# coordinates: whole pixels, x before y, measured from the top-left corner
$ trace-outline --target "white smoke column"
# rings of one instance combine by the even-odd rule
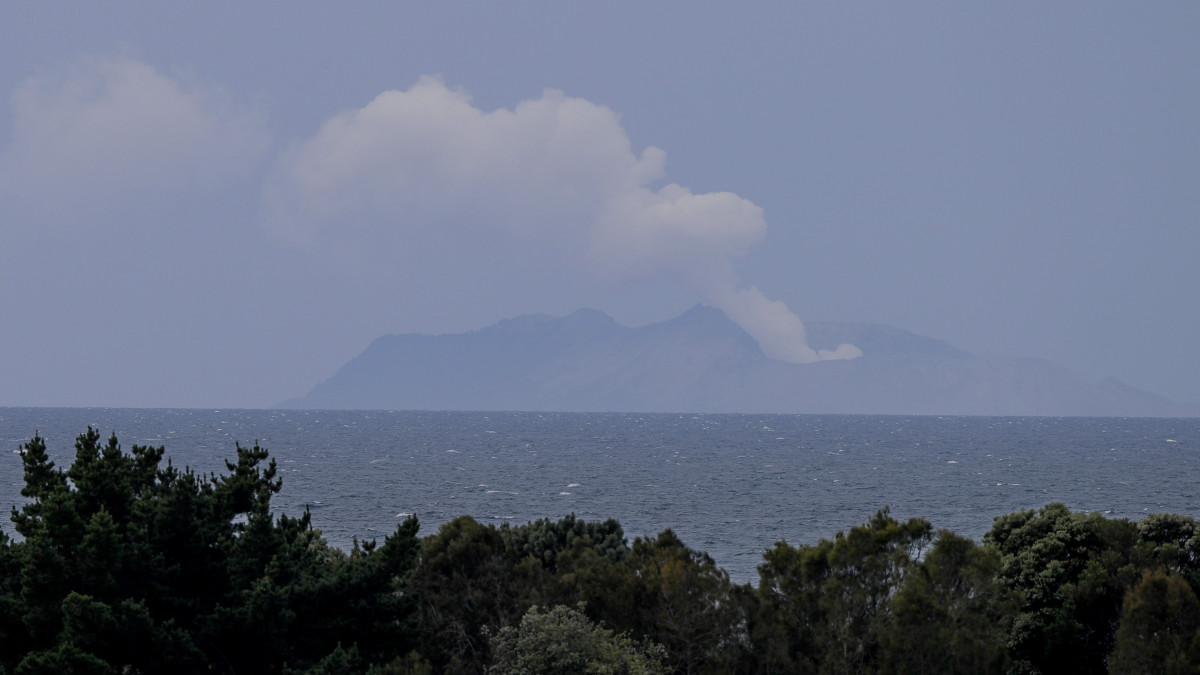
[[[521,295],[532,289],[513,286],[515,276],[535,280],[532,292],[574,284],[594,286],[597,274],[616,284],[667,274],[688,281],[705,301],[718,307],[756,339],[769,357],[796,363],[857,357],[861,352],[849,344],[827,352],[808,347],[803,323],[780,302],[768,300],[757,288],[741,288],[731,261],[765,238],[767,226],[761,207],[731,191],[697,194],[675,183],[652,189],[664,175],[665,152],[650,146],[637,155],[614,110],[551,89],[510,109],[480,110],[464,90],[448,88],[440,78],[422,77],[410,90],[384,92],[362,108],[345,111],[328,120],[314,137],[292,147],[278,159],[263,191],[263,226],[270,234],[318,252],[318,257],[360,270],[408,270],[421,289],[488,287],[489,292]],[[444,305],[462,301],[445,290]]]
[[[768,357],[792,363],[811,363],[815,361],[853,359],[862,355],[862,350],[852,344],[842,344],[833,350],[814,350],[808,344],[804,324],[783,302],[768,300],[756,286],[740,290],[729,286],[717,289],[711,300],[714,304],[755,339]]]
[[[704,300],[721,310],[759,343],[761,349],[769,358],[800,364],[826,360],[854,359],[862,355],[860,348],[844,343],[832,350],[815,350],[808,345],[804,323],[781,302],[768,299],[757,287],[741,288],[731,261],[765,237],[767,225],[761,208],[736,194],[725,192],[697,195],[674,183],[655,192],[642,188],[614,203],[611,210],[599,220],[593,234],[591,253],[620,274],[649,274],[666,269],[687,280],[703,294]]]

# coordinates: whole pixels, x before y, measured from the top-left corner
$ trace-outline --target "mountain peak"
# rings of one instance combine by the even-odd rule
[[[600,329],[608,329],[619,326],[615,320],[607,314],[599,310],[587,308],[583,308],[573,312],[562,319],[563,323],[582,328],[590,327]]]
[[[388,409],[809,413],[1013,415],[1185,416],[1200,413],[1112,380],[1091,384],[1061,367],[1042,360],[973,355],[940,341],[881,324],[807,322],[810,345],[825,349],[847,341],[863,348],[863,358],[798,365],[766,358],[754,340],[719,309],[697,304],[674,319],[638,327],[624,327],[599,310],[582,309],[560,318],[543,314],[514,317],[475,332],[436,336],[402,335],[381,338],[302,398],[286,402],[282,407]]]
[[[723,311],[716,308],[698,303],[691,307],[673,321],[678,321],[688,323],[708,323],[729,322],[731,321]]]

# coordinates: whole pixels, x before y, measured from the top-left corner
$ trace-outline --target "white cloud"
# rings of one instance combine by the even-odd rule
[[[552,274],[616,278],[667,273],[684,279],[756,337],[769,355],[794,361],[839,357],[849,352],[817,354],[805,345],[803,324],[780,303],[771,303],[756,289],[740,292],[729,261],[766,236],[763,209],[732,192],[695,194],[680,185],[652,186],[664,176],[665,152],[650,146],[637,155],[616,113],[606,107],[550,89],[510,110],[481,111],[464,91],[449,88],[439,79],[425,76],[407,91],[386,91],[362,108],[346,111],[327,121],[315,136],[293,147],[278,160],[264,190],[263,225],[275,237],[310,248],[338,264],[385,273],[389,268],[417,266],[425,271],[424,288],[445,287],[434,268],[446,263],[465,273],[498,266],[527,277],[529,269],[553,268]],[[562,283],[564,279],[544,278],[541,283]]]
[[[106,220],[105,216],[124,216],[187,194],[206,193],[249,179],[271,144],[264,115],[256,107],[235,105],[228,93],[218,87],[167,76],[148,65],[129,58],[91,58],[78,61],[67,69],[41,73],[23,82],[12,95],[13,125],[11,137],[0,156],[0,203],[20,221],[33,226],[78,230]]]
[[[702,274],[732,256],[740,255],[766,235],[766,224],[761,207],[730,192],[694,194],[685,188],[671,183],[657,192],[638,186],[612,200],[595,220],[592,236],[590,255],[620,273],[648,273],[666,268],[688,276]]]
[[[362,109],[347,111],[326,122],[317,135],[283,155],[265,192],[265,225],[282,238],[314,245],[340,247],[348,236],[357,241],[365,231],[368,240],[404,238],[427,228],[450,227],[466,231],[495,230],[516,238],[535,238],[590,227],[610,204],[662,175],[664,153],[653,147],[636,157],[614,111],[549,89],[538,99],[522,102],[514,109],[485,112],[473,106],[465,91],[449,89],[437,78],[425,77],[407,91],[385,91]]]

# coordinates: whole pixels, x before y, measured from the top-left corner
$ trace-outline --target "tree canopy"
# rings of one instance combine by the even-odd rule
[[[885,507],[861,525],[815,543],[778,543],[763,554],[758,585],[737,584],[706,554],[689,547],[670,530],[628,542],[618,521],[588,522],[572,516],[497,527],[461,515],[422,538],[412,516],[380,543],[370,539],[345,551],[328,545],[307,512],[293,517],[271,511],[282,482],[265,448],[236,445],[223,473],[203,475],[164,462],[165,449],[134,445],[129,451],[90,428],[76,439],[74,461],[65,470],[55,465],[39,435],[20,446],[26,503],[12,509],[13,538],[0,531],[0,673],[578,673],[1195,673],[1200,655],[1200,528],[1190,515],[1154,514],[1136,522],[1071,511],[1062,504],[1000,516],[980,543],[915,518],[899,522]]]
[[[104,444],[90,427],[75,443],[75,461],[63,472],[48,457],[44,440],[36,436],[21,448],[27,504],[13,509],[12,519],[21,542],[3,541],[5,623],[1,629],[2,665],[19,673],[106,672],[280,672],[307,669],[343,645],[353,644],[372,660],[391,660],[415,647],[413,600],[398,592],[413,568],[418,545],[416,520],[405,521],[378,547],[372,542],[346,553],[326,544],[307,512],[297,518],[271,514],[270,499],[282,487],[266,449],[236,446],[236,462],[226,462],[227,474],[204,476],[163,463],[164,449],[135,445],[125,454],[114,435]]]

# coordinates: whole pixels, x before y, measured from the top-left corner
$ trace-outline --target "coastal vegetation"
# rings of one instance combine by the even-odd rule
[[[0,532],[0,672],[16,673],[708,673],[1190,673],[1200,665],[1200,528],[1191,516],[1158,513],[1133,521],[1071,511],[1061,504],[1000,516],[980,543],[918,519],[896,520],[885,510],[834,537],[809,544],[778,543],[764,553],[757,585],[737,584],[706,554],[689,547],[670,530],[629,542],[617,521],[587,522],[574,517],[495,527],[462,515],[422,537],[412,516],[382,541],[356,542],[348,552],[327,544],[307,513],[292,517],[271,511],[271,499],[282,487],[266,449],[238,446],[224,473],[204,475],[163,462],[164,449],[134,445],[128,452],[90,428],[76,440],[74,462],[64,470],[52,461],[38,436],[21,446],[26,503],[13,508],[14,539]]]

